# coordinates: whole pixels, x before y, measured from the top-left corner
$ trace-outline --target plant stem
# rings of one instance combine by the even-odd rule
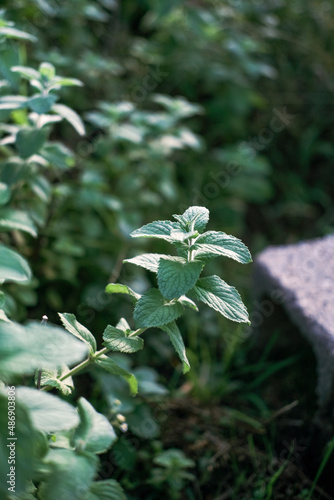
[[[106,347],[96,352],[93,356],[86,359],[60,377],[59,380],[61,382],[72,376],[77,374],[94,362],[95,359],[111,351],[112,350]],[[148,328],[141,328],[132,332],[129,336],[130,337],[141,335]],[[50,386],[45,386],[40,390],[47,391],[53,388]]]

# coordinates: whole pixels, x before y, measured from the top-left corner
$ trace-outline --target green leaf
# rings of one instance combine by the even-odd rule
[[[187,293],[195,300],[200,300],[224,316],[233,321],[249,323],[249,319],[246,307],[243,303],[239,294],[235,288],[229,285],[217,276],[211,276],[199,279],[195,287]]]
[[[75,427],[79,424],[79,418],[77,412],[74,407],[70,405],[56,396],[39,390],[27,387],[17,387],[16,390],[17,399],[29,412],[32,423],[35,428],[43,432],[51,432],[71,429]]]
[[[11,69],[12,72],[18,73],[21,77],[26,79],[30,81],[31,80],[40,80],[40,75],[38,71],[30,67],[20,66],[13,66]]]
[[[19,210],[7,209],[8,208],[0,210],[0,231],[7,230],[20,230],[30,234],[35,237],[37,237],[37,232],[36,228],[31,219],[27,213]]]
[[[35,383],[36,385],[40,375],[40,387],[48,386],[59,390],[62,394],[67,395],[71,394],[74,387],[72,377],[67,377],[64,382],[59,379],[70,370],[66,367],[62,369],[53,369],[55,370],[43,369],[41,372],[38,370],[35,375]]]
[[[92,333],[85,327],[77,321],[75,315],[68,313],[58,313],[63,325],[66,329],[68,331],[73,335],[78,338],[85,343],[88,347],[91,353],[92,354],[96,352],[97,348],[96,340]]]
[[[79,115],[69,107],[62,104],[54,104],[52,108],[52,111],[59,115],[68,121],[78,133],[80,135],[85,135],[85,128],[83,123]]]
[[[132,395],[136,395],[138,391],[138,384],[136,379],[134,375],[121,367],[114,361],[109,357],[105,355],[102,355],[94,359],[94,361],[97,365],[101,367],[113,375],[117,375],[122,377],[128,382]]]
[[[106,292],[111,294],[114,293],[119,293],[126,294],[130,295],[134,302],[136,302],[140,299],[141,295],[135,292],[128,286],[121,284],[108,284],[105,290]]]
[[[15,96],[4,96],[0,97],[0,110],[10,110],[19,109],[25,107],[26,107],[26,102],[30,99],[24,96],[17,96],[13,95]]]
[[[15,464],[11,464],[15,469],[16,476],[15,481],[15,491],[18,498],[22,498],[22,494],[26,491],[26,482],[34,476],[38,467],[40,460],[47,451],[47,446],[44,436],[32,426],[30,415],[26,408],[17,400],[15,402],[15,424],[16,449]],[[0,499],[8,499],[8,476],[10,464],[8,462],[10,448],[6,446],[12,442],[7,440],[8,434],[8,396],[13,395],[13,391],[4,387],[0,392],[0,469],[3,473],[0,476]]]
[[[78,407],[80,419],[80,424],[75,430],[72,440],[73,446],[77,447],[79,446],[87,451],[97,454],[100,454],[108,450],[112,444],[116,441],[117,437],[113,428],[105,416],[97,412],[94,408],[85,398],[81,397],[78,401]]]
[[[11,193],[10,189],[8,185],[2,182],[0,182],[0,205],[4,205],[5,204],[9,201],[11,194]]]
[[[29,99],[27,102],[28,107],[33,111],[41,115],[49,112],[56,101],[58,97],[56,95],[50,94],[43,96],[37,94]]]
[[[183,339],[176,323],[174,321],[166,325],[159,327],[168,334],[173,346],[179,357],[183,365],[183,373],[187,373],[190,369],[190,365],[186,355],[186,352],[184,344]]]
[[[124,332],[130,332],[131,330],[131,329],[128,323],[125,319],[126,318],[121,318],[118,322],[116,326],[116,327]]]
[[[116,480],[112,479],[106,479],[108,480],[93,482],[88,493],[84,500],[126,500],[127,498],[120,484]]]
[[[47,131],[44,129],[38,129],[28,128],[26,129],[22,129],[17,133],[15,142],[19,155],[24,159],[26,159],[33,155],[38,153],[44,144],[46,140],[47,136]]]
[[[20,324],[5,322],[0,322],[0,377],[6,377],[15,374],[29,374],[40,368],[48,368],[52,369],[57,368],[63,365],[69,365],[79,363],[87,354],[87,349],[86,345],[74,338],[62,329],[58,327],[47,325],[42,325],[38,322],[33,322],[26,326]]]
[[[151,253],[147,253],[145,254],[139,255],[133,258],[128,259],[124,260],[124,262],[129,263],[131,263],[144,268],[153,272],[157,272],[160,260],[162,257],[168,258],[168,255]]]
[[[180,221],[182,220],[188,229],[188,230],[197,231],[202,233],[206,226],[209,219],[209,211],[207,208],[199,206],[192,206],[187,209],[181,216],[173,215]]]
[[[129,337],[127,333],[122,330],[109,325],[108,325],[103,333],[103,337],[104,341],[103,345],[114,351],[118,351],[128,353],[133,353],[138,351],[142,349],[144,345],[143,339],[137,336]]]
[[[40,64],[39,68],[39,72],[41,76],[47,80],[50,80],[54,78],[56,73],[55,72],[55,68],[52,64],[47,62],[44,62]]]
[[[171,232],[174,231],[179,232],[183,230],[181,228],[179,224],[180,223],[168,221],[155,221],[148,224],[132,232],[130,236],[135,237],[160,238],[172,243],[175,239],[171,236]]]
[[[58,76],[57,76],[51,80],[51,88],[57,88],[65,86],[83,86],[83,82],[77,79]]]
[[[43,467],[48,471],[47,479],[40,484],[37,497],[41,500],[84,500],[91,486],[99,463],[97,456],[87,452],[74,451],[67,449],[51,449],[44,461]]]
[[[136,305],[133,316],[137,327],[140,328],[161,326],[171,322],[180,316],[183,312],[183,305],[176,301],[167,301],[158,289],[152,288],[142,296]]]
[[[33,42],[37,42],[39,40],[34,36],[32,35],[12,27],[6,26],[1,26],[0,29],[0,34],[9,38],[15,38],[24,40],[28,40]]]
[[[165,298],[170,299],[178,298],[183,295],[194,286],[198,279],[203,266],[202,262],[197,261],[188,262],[184,259],[180,257],[169,257],[160,259],[157,277],[159,288]]]
[[[195,250],[194,255],[197,258],[203,259],[205,260],[220,255],[229,257],[241,263],[248,263],[252,261],[251,255],[248,249],[240,239],[222,232],[209,231],[198,237],[195,243],[191,248]]]
[[[198,308],[196,304],[190,299],[187,296],[183,295],[178,300],[181,304],[194,310],[197,312],[198,312]]]
[[[0,244],[0,282],[6,281],[29,282],[31,278],[31,271],[29,266],[26,260],[17,253],[10,249]]]

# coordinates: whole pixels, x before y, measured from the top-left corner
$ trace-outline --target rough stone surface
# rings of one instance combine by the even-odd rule
[[[273,303],[281,304],[286,310],[292,320],[311,344],[317,360],[318,381],[317,392],[319,406],[323,408],[329,405],[333,408],[334,354],[334,234],[326,237],[318,239],[285,246],[269,247],[257,256],[254,263],[254,288],[258,301],[264,294],[269,295]]]

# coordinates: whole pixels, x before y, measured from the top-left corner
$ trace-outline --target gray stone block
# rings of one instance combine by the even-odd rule
[[[318,239],[285,246],[270,247],[258,254],[254,261],[254,290],[258,303],[263,295],[268,295],[273,303],[281,304],[285,309],[293,322],[297,325],[301,332],[311,344],[317,360],[317,371],[318,375],[317,392],[319,407],[333,410],[334,380],[334,234],[326,237]],[[260,308],[257,314],[262,314]]]

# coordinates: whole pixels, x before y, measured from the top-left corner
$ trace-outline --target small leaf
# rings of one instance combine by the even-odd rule
[[[246,307],[243,303],[239,294],[235,288],[229,285],[217,276],[211,276],[199,279],[194,288],[188,292],[188,295],[195,300],[200,300],[224,316],[233,321],[249,323],[249,319]]]
[[[2,245],[0,245],[0,281],[6,281],[29,282],[31,278],[31,271],[29,266],[26,260],[17,253]]]
[[[138,384],[136,379],[134,375],[121,367],[114,361],[109,357],[105,355],[102,355],[94,359],[94,361],[97,365],[101,367],[113,375],[117,375],[122,377],[128,382],[132,395],[136,395],[138,391]]]
[[[109,325],[108,325],[103,333],[103,337],[104,341],[103,345],[110,349],[114,351],[118,351],[128,353],[133,353],[138,351],[142,349],[144,345],[143,339],[137,336],[129,337],[124,331]]]
[[[87,451],[97,454],[103,453],[109,449],[112,444],[116,441],[117,437],[113,428],[105,416],[97,412],[94,408],[85,398],[81,397],[78,401],[78,407],[80,419],[80,424],[75,430],[72,440],[73,445],[77,447],[79,445]]]
[[[208,231],[197,238],[196,242],[192,247],[195,251],[193,256],[205,260],[220,255],[229,257],[241,263],[248,263],[252,261],[251,255],[248,249],[240,239],[222,232]]]
[[[24,159],[26,159],[33,155],[38,153],[44,144],[46,140],[47,136],[47,131],[44,129],[38,129],[28,128],[26,129],[22,129],[17,133],[15,142],[19,155]]]
[[[39,114],[40,115],[48,113],[51,109],[53,105],[56,101],[58,97],[56,95],[50,94],[43,96],[37,94],[29,99],[27,102],[28,107],[33,111]]]
[[[203,232],[209,219],[209,211],[207,208],[199,206],[192,206],[187,209],[182,215],[182,220],[184,220],[190,230],[195,231]]]
[[[170,242],[174,242],[174,238],[171,236],[171,232],[174,230],[178,232],[182,231],[182,229],[178,222],[164,221],[155,221],[148,224],[132,232],[131,235],[133,237],[139,237],[158,238],[163,239]]]
[[[77,321],[75,315],[68,313],[58,313],[64,327],[72,334],[76,337],[83,341],[88,347],[91,353],[92,354],[96,352],[97,347],[96,340],[92,333],[85,327]]]
[[[168,334],[175,350],[177,353],[183,365],[183,373],[187,373],[190,369],[190,365],[186,355],[186,352],[184,344],[183,339],[176,323],[175,321],[163,326],[159,327]]]
[[[168,258],[168,256],[163,254],[147,253],[128,259],[124,260],[124,262],[129,263],[131,263],[144,268],[153,272],[157,272],[160,260],[163,257]]]
[[[0,231],[5,230],[20,230],[28,233],[37,238],[37,232],[36,228],[31,219],[27,213],[19,210],[7,209],[0,210]]]
[[[124,332],[130,332],[131,330],[131,329],[127,321],[123,318],[121,318],[117,324],[116,327]]]
[[[183,312],[183,305],[176,301],[167,301],[158,289],[152,288],[141,297],[136,306],[134,312],[134,319],[137,327],[140,328],[160,326],[171,322],[180,316]]]
[[[16,387],[17,400],[28,409],[34,427],[44,432],[48,432],[72,429],[79,424],[79,418],[75,408],[59,398],[51,394],[31,388],[25,387]]]
[[[198,279],[202,269],[203,265],[200,261],[187,262],[186,260],[179,257],[170,257],[168,258],[163,258],[160,260],[157,277],[159,288],[163,295],[168,299],[172,299],[177,298],[183,295],[194,286]]]
[[[9,201],[11,194],[11,193],[10,189],[8,185],[2,182],[0,182],[0,205],[4,205],[5,204]]]
[[[40,64],[39,68],[39,72],[45,79],[50,80],[55,77],[55,68],[52,64],[47,62],[44,62]]]
[[[85,135],[85,128],[83,123],[79,115],[69,107],[62,104],[54,104],[52,108],[52,111],[59,115],[68,121],[78,133],[80,135]]]
[[[187,296],[183,295],[178,300],[181,304],[194,310],[197,312],[198,312],[198,308],[196,304],[190,299]]]
[[[112,284],[108,284],[105,290],[106,292],[111,294],[114,293],[118,293],[127,294],[136,302],[140,299],[141,295],[135,292],[128,286],[121,284],[116,284],[110,283]]]
[[[43,369],[41,372],[38,370],[35,375],[35,384],[36,386],[40,375],[40,387],[48,386],[59,390],[62,394],[67,395],[71,394],[73,387],[74,387],[72,377],[65,378],[65,382],[60,380],[60,377],[70,370],[66,367],[63,369],[53,369],[55,370]]]
[[[108,480],[93,482],[87,495],[84,500],[126,500],[127,498],[120,484],[116,480],[112,479],[106,479]]]

